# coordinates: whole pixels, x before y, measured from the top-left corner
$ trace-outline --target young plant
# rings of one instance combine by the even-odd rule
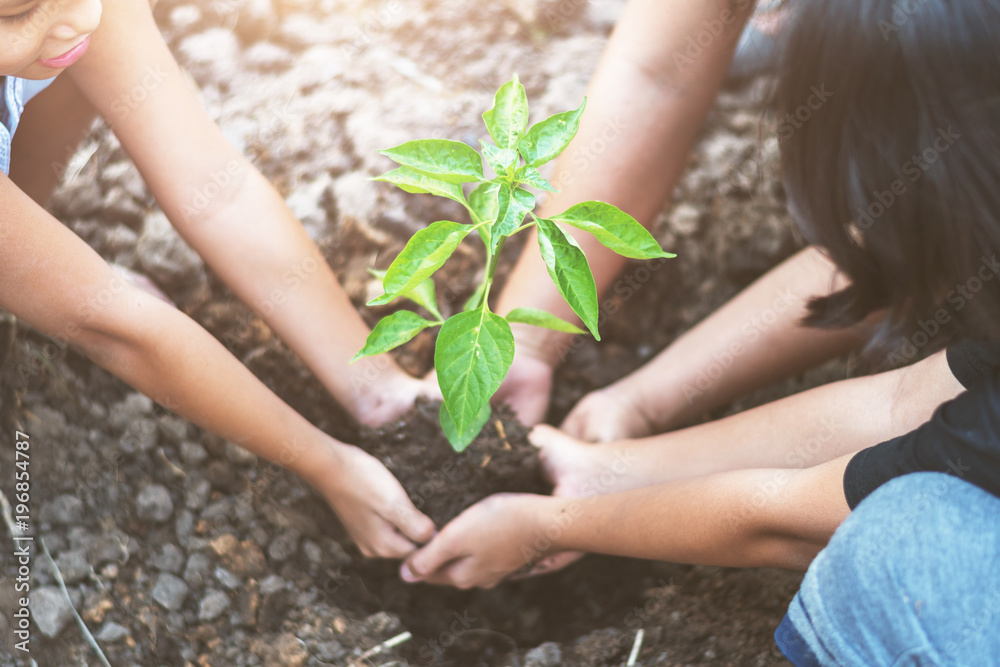
[[[598,300],[595,282],[584,253],[560,223],[591,233],[602,245],[628,258],[645,259],[675,256],[664,251],[644,227],[627,214],[610,204],[594,201],[580,203],[559,214],[542,219],[534,214],[535,197],[526,187],[555,192],[537,169],[558,156],[576,135],[587,99],[575,110],[557,114],[528,127],[528,104],[524,88],[516,76],[497,91],[493,107],[482,115],[493,143],[481,140],[481,154],[465,143],[441,139],[415,140],[381,152],[401,166],[377,178],[411,193],[428,193],[452,199],[467,209],[472,224],[438,220],[415,234],[385,272],[372,272],[382,279],[384,294],[368,302],[369,306],[386,304],[403,297],[426,309],[432,320],[408,310],[400,310],[380,320],[354,359],[384,353],[407,342],[424,329],[440,326],[433,360],[444,401],[440,411],[441,427],[455,450],[461,452],[480,431],[490,416],[490,399],[499,388],[514,358],[514,342],[509,323],[523,323],[570,333],[585,333],[580,328],[545,311],[519,307],[503,317],[490,311],[489,298],[500,254],[508,237],[536,226],[542,258],[559,292],[598,341]],[[486,248],[485,278],[461,311],[445,320],[437,307],[433,277],[464,239],[475,230]],[[491,179],[484,173],[483,158],[495,174]],[[466,194],[463,184],[478,184]]]

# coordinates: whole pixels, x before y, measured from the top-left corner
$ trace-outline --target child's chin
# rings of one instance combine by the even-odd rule
[[[43,80],[52,78],[62,72],[65,68],[51,68],[43,66],[34,62],[19,71],[4,75],[14,76],[25,79],[34,80]]]

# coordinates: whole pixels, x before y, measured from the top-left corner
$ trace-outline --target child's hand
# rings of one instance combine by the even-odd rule
[[[617,444],[594,444],[577,439],[564,432],[546,425],[535,426],[529,436],[530,442],[540,448],[540,458],[547,477],[554,485],[553,495],[558,497],[585,498],[637,488],[648,482],[638,477],[637,461],[628,448]],[[586,554],[578,551],[564,551],[550,554],[540,560],[528,571],[511,578],[520,578],[555,572],[581,559]],[[584,399],[597,396],[598,392],[594,392]]]
[[[376,459],[359,448],[350,445],[334,444],[336,463],[325,470],[310,475],[315,485],[328,501],[363,554],[368,557],[403,558],[432,537],[435,530],[433,522],[415,507],[395,477]]]
[[[388,375],[380,381],[371,385],[357,400],[355,415],[359,423],[366,426],[375,427],[403,416],[412,406],[417,397],[426,396],[432,399],[440,397],[440,391],[435,383],[428,383],[426,380],[415,378],[401,371]]]
[[[494,404],[509,404],[523,424],[532,426],[544,420],[548,410],[552,385],[552,367],[546,362],[528,354],[515,353],[515,357],[508,373],[493,399]]]
[[[529,566],[544,555],[552,542],[545,537],[544,528],[555,521],[559,501],[550,497],[527,494],[498,494],[483,500],[469,508],[451,522],[427,545],[407,558],[401,568],[401,577],[408,582],[423,582],[455,586],[464,589],[476,587],[492,588],[513,572]]]
[[[649,436],[654,433],[652,426],[635,402],[623,393],[610,388],[606,388],[589,393],[578,402],[563,421],[561,428],[567,433],[579,439],[591,442],[608,442]]]

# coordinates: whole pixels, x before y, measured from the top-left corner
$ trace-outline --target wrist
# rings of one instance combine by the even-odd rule
[[[343,469],[344,452],[347,445],[314,428],[314,432],[309,439],[308,444],[300,444],[293,441],[287,444],[276,462],[297,475],[318,490],[323,491],[341,485],[340,474]]]
[[[529,542],[526,548],[522,550],[526,560],[536,561],[549,554],[569,549],[568,545],[571,540],[571,534],[574,524],[582,519],[587,499],[545,496],[529,496],[532,506],[524,521]]]
[[[669,422],[672,411],[662,405],[658,406],[651,403],[651,399],[658,397],[658,392],[648,387],[643,387],[633,376],[627,376],[599,391],[609,398],[631,409],[632,413],[642,421],[642,425],[650,434],[659,432],[663,430],[664,422]]]
[[[573,334],[567,334],[529,325],[516,323],[511,325],[515,347],[515,354],[520,357],[540,362],[552,369],[558,366],[565,358],[572,346],[570,340]]]
[[[399,417],[409,410],[417,396],[428,393],[425,382],[408,374],[393,362],[388,356],[372,358],[375,362],[359,368],[351,367],[350,386],[345,396],[333,394],[359,424],[375,427]]]

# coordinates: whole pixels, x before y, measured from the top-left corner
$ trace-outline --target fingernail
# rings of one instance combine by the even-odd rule
[[[415,583],[420,580],[413,573],[405,562],[401,566],[400,572],[401,578],[405,581],[409,583]]]

